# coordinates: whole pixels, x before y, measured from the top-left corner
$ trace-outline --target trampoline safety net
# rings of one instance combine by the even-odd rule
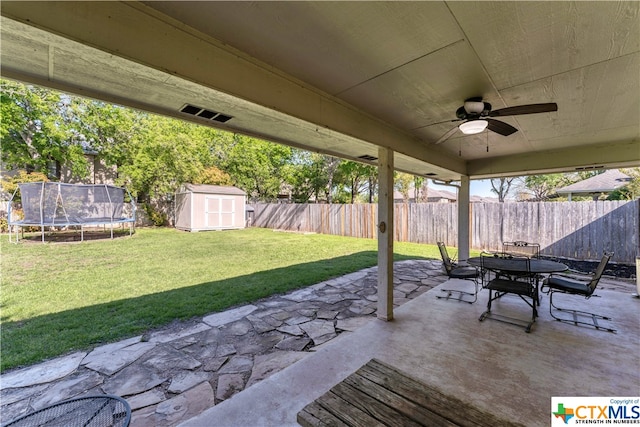
[[[55,227],[80,226],[82,231],[85,225],[111,225],[113,231],[113,225],[128,223],[132,225],[135,221],[135,204],[126,189],[110,185],[69,184],[53,182],[18,183],[22,202],[23,218],[19,220],[12,220],[11,211],[8,216],[8,223],[19,227],[26,226],[38,226],[42,228],[44,241],[44,227]],[[129,196],[129,201],[125,203],[125,195]]]

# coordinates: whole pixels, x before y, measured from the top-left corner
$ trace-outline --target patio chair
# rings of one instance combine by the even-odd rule
[[[443,242],[437,242],[438,247],[440,252],[445,270],[448,277],[456,279],[469,280],[474,283],[474,292],[469,292],[456,289],[441,289],[441,291],[446,293],[446,295],[437,295],[437,299],[453,299],[461,302],[465,302],[472,304],[477,301],[478,285],[478,277],[480,276],[480,272],[474,267],[460,267],[452,261],[448,254],[446,247]]]
[[[485,287],[489,290],[489,297],[487,305],[487,310],[480,316],[479,321],[482,321],[488,318],[515,325],[525,327],[525,332],[529,333],[538,315],[537,311],[538,301],[538,279],[537,275],[531,272],[529,257],[518,257],[511,255],[505,258],[506,263],[503,271],[510,271],[514,270],[523,272],[516,275],[508,275],[494,269],[495,278],[489,281]],[[523,320],[500,314],[492,313],[492,302],[508,294],[518,295],[532,309],[530,320]],[[485,271],[484,260],[487,256],[481,254],[482,266],[482,270]],[[490,254],[491,257],[496,257],[496,254]]]
[[[515,241],[513,242],[503,242],[503,252],[513,254],[511,255],[528,256],[534,258],[540,258],[540,244],[536,243],[531,243],[524,241]]]
[[[613,254],[614,253],[605,252],[595,272],[591,277],[590,281],[584,282],[566,277],[561,275],[552,275],[543,281],[542,287],[542,291],[550,295],[550,301],[549,310],[552,317],[559,321],[576,325],[584,325],[594,327],[599,330],[604,330],[615,333],[615,329],[602,326],[598,324],[598,319],[602,320],[611,321],[611,318],[593,313],[579,310],[557,307],[553,302],[553,298],[554,294],[559,293],[570,295],[577,295],[589,299],[592,297],[597,297],[594,292],[604,271],[606,266]],[[570,313],[571,318],[559,317],[558,312]],[[579,316],[586,319],[580,321]]]
[[[481,269],[483,280],[486,275],[488,281],[489,279],[490,281],[492,274],[494,278],[512,278],[512,274],[508,274],[504,271],[496,270],[492,271],[485,268],[484,263],[482,263]],[[512,253],[501,251],[485,251],[483,250],[480,255],[482,261],[484,257],[490,257],[502,259],[513,259],[514,255]],[[487,287],[486,286],[483,282],[483,287]]]

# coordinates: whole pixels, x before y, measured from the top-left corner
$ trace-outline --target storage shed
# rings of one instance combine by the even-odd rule
[[[245,228],[245,215],[246,193],[238,187],[197,184],[183,184],[175,196],[175,227],[180,230],[193,231],[236,229]]]

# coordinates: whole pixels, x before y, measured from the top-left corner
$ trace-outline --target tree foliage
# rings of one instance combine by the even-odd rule
[[[4,195],[2,196],[8,198],[15,194],[13,201],[20,202],[21,198],[18,188],[18,184],[30,182],[45,182],[49,181],[48,177],[44,174],[40,172],[32,172],[30,173],[24,170],[20,170],[14,175],[4,176],[0,182]]]
[[[74,116],[74,129],[79,139],[83,140],[85,145],[98,154],[99,158],[104,160],[106,164],[118,167],[129,162],[129,158],[132,153],[139,134],[144,131],[148,114],[119,106],[72,96],[70,108]]]
[[[82,141],[74,130],[69,98],[53,91],[33,86],[24,85],[6,80],[0,80],[0,112],[2,119],[0,123],[0,145],[3,164],[10,169],[24,169],[28,172],[40,172],[48,175],[50,170],[60,170],[60,164],[66,164],[75,177],[84,178],[89,174],[88,163],[84,155]]]
[[[335,202],[344,203],[373,202],[377,199],[378,183],[378,167],[301,150],[261,140],[102,102],[59,93],[52,90],[0,79],[2,87],[0,137],[3,164],[6,168],[25,170],[14,178],[21,182],[33,179],[62,179],[60,175],[51,175],[63,167],[76,179],[87,178],[89,170],[86,154],[90,153],[117,172],[116,184],[126,186],[139,201],[149,202],[167,199],[184,183],[234,185],[247,192],[251,201],[274,201],[286,192],[294,202]],[[556,188],[593,175],[598,172],[588,172],[529,176],[521,179],[522,186],[530,198],[541,200],[553,195]],[[407,203],[412,196],[417,202],[427,202],[427,187],[425,178],[396,172],[394,185]],[[629,186],[610,197],[631,198],[640,196],[640,168],[622,170],[633,178]],[[492,190],[502,202],[516,183],[515,178],[499,178],[491,181]],[[11,192],[11,183],[2,181],[5,192]]]
[[[571,183],[572,180],[569,174],[548,174],[546,175],[536,175],[526,176],[524,179],[524,185],[533,199],[538,200],[543,200],[555,193],[555,190]]]
[[[631,179],[628,184],[624,187],[612,193],[609,198],[611,199],[628,200],[632,200],[640,197],[640,168],[626,168],[619,170],[623,173],[630,177]]]
[[[192,182],[207,168],[213,166],[213,157],[205,141],[208,129],[189,123],[176,120],[169,120],[155,115],[146,115],[139,118],[138,131],[128,139],[126,143],[114,145],[109,151],[109,160],[118,159],[118,184],[127,186],[134,195],[140,200],[148,201],[161,198],[173,194],[181,184]]]
[[[349,161],[342,161],[338,166],[338,177],[346,189],[345,193],[348,197],[344,198],[347,203],[355,203],[361,199],[360,196],[365,195],[367,203],[372,203],[377,186],[377,167],[357,162]]]
[[[428,200],[428,182],[426,178],[419,176],[414,176],[414,195],[416,203],[426,203]]]
[[[394,189],[401,193],[403,197],[403,202],[408,204],[410,197],[410,192],[414,181],[414,177],[413,175],[401,172],[395,172],[394,175]]]
[[[302,150],[294,150],[293,152],[290,173],[288,179],[288,185],[291,193],[292,201],[299,203],[308,203],[314,201],[322,201],[326,200],[327,189],[329,181],[327,173],[326,163],[327,157],[317,153],[313,153]]]
[[[229,174],[221,170],[215,166],[210,166],[200,172],[191,183],[198,184],[219,185],[226,186],[232,185],[232,180]]]
[[[288,165],[293,155],[293,148],[237,134],[233,134],[231,138],[227,137],[214,141],[220,156],[218,160],[221,168],[229,174],[234,184],[245,191],[252,201],[276,201],[284,184],[288,180],[289,172]]]

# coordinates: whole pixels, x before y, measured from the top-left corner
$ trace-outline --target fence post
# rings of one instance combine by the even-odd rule
[[[637,293],[632,295],[635,296],[633,297],[640,298],[640,256],[639,256],[637,257],[636,258],[636,279]]]

